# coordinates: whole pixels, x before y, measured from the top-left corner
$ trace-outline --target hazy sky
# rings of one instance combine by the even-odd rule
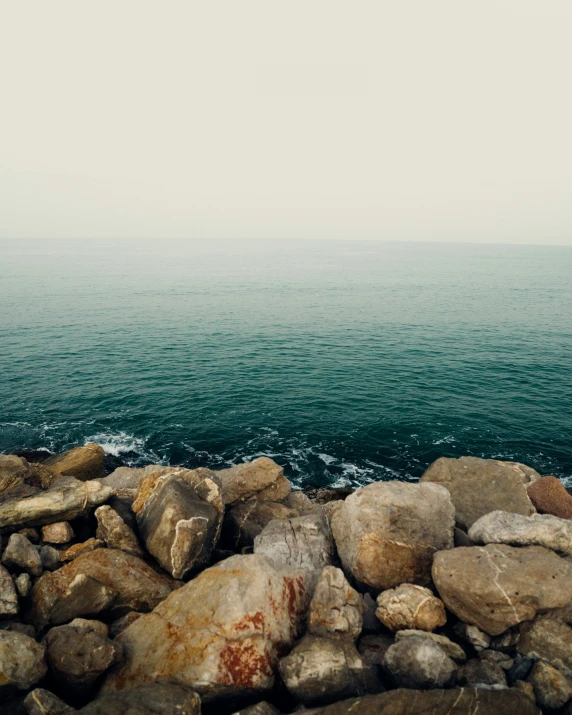
[[[572,245],[572,0],[287,0],[96,0],[0,0],[0,237],[175,237],[334,238],[552,243]]]

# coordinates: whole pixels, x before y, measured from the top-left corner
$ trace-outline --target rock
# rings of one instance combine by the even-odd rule
[[[322,569],[332,563],[335,553],[335,549],[331,531],[323,515],[307,515],[291,519],[271,521],[254,540],[254,553],[266,556],[279,566],[300,569],[306,582],[306,592],[311,593]]]
[[[462,640],[470,644],[478,652],[489,647],[491,642],[491,638],[488,634],[481,631],[475,626],[460,622],[458,622],[453,629],[456,635]]]
[[[115,493],[132,502],[143,479],[152,474],[166,474],[178,468],[162,465],[147,465],[146,467],[140,468],[119,467],[113,472],[102,480],[102,483],[111,487]]]
[[[326,519],[331,527],[332,520],[335,514],[339,513],[343,505],[343,501],[339,500],[328,502],[322,506],[323,513]]]
[[[87,444],[50,457],[43,462],[43,466],[47,467],[58,474],[62,475],[71,476],[82,481],[86,481],[94,479],[100,479],[105,477],[104,460],[105,453],[102,447],[96,444]]]
[[[78,557],[55,572],[45,574],[35,583],[30,596],[32,604],[32,620],[40,628],[50,623],[60,624],[77,616],[92,615],[110,607],[113,612],[124,612],[128,610],[149,611],[170,594],[173,587],[169,580],[155,571],[143,561],[137,557],[115,549],[98,549]]]
[[[468,686],[496,686],[507,687],[507,682],[505,672],[498,664],[488,661],[482,661],[478,659],[472,659],[458,669],[456,679],[457,685]]]
[[[102,694],[78,712],[83,715],[200,715],[201,711],[200,696],[190,688],[174,684],[164,683],[155,683],[122,692]]]
[[[66,544],[74,538],[74,532],[67,520],[46,525],[42,527],[42,541],[47,543],[58,544]]]
[[[290,509],[296,511],[298,516],[303,516],[309,514],[318,514],[323,513],[323,509],[321,505],[314,503],[303,491],[292,491],[280,502]]]
[[[511,653],[515,652],[519,641],[520,635],[518,628],[512,628],[493,638],[491,640],[490,648],[505,653]]]
[[[412,636],[426,638],[440,647],[447,656],[456,661],[460,662],[464,662],[467,658],[465,653],[461,646],[444,636],[420,630],[401,630],[396,633],[396,642]]]
[[[30,688],[45,676],[47,669],[45,658],[45,647],[26,635],[16,632],[0,630],[0,688],[5,685],[11,685],[19,689],[25,690]]]
[[[203,468],[195,470],[179,469],[163,475],[151,474],[142,481],[133,506],[140,534],[148,550],[156,559],[161,566],[176,578],[181,578],[190,571],[198,569],[207,563],[220,534],[224,512],[221,489],[215,480],[214,473]]]
[[[266,557],[254,554],[229,558],[206,570],[174,592],[150,614],[140,617],[116,638],[125,646],[126,663],[108,677],[104,687],[108,690],[121,690],[159,679],[191,686],[207,699],[269,691],[274,683],[273,671],[279,656],[297,637],[308,602],[302,579],[297,571],[280,569]]]
[[[391,588],[405,582],[421,584],[429,584],[433,554],[438,550],[452,548],[453,544],[454,512],[447,490],[439,485],[429,484],[411,484],[394,481],[374,483],[360,489],[346,498],[339,509],[332,517],[331,525],[338,551],[345,571],[361,582],[377,589]]]
[[[563,707],[572,697],[572,685],[564,675],[551,665],[542,661],[537,661],[533,667],[529,677],[529,682],[532,684],[537,704],[542,708],[547,709],[555,709]]]
[[[462,621],[476,626],[490,635],[498,635],[519,622],[532,619],[538,611],[564,607],[572,598],[572,564],[557,556],[553,552],[538,546],[516,548],[511,546],[491,544],[484,547],[462,547],[436,553],[433,567],[433,581],[446,607]]]
[[[519,655],[513,660],[513,664],[506,672],[508,684],[512,686],[514,684],[519,681],[524,681],[529,674],[535,662],[533,659],[525,657]]]
[[[53,547],[49,545],[46,545],[41,547],[39,554],[43,569],[53,571],[59,568],[62,562],[61,557],[61,553]]]
[[[255,495],[260,499],[268,501],[278,501],[286,497],[291,488],[289,483],[284,477],[282,468],[271,459],[267,457],[260,457],[250,462],[246,462],[217,472],[217,476],[222,486],[222,494],[225,505],[231,505],[246,500]]]
[[[396,642],[393,637],[386,634],[370,634],[361,637],[359,640],[358,649],[363,662],[369,666],[382,666],[387,650]]]
[[[555,614],[538,615],[533,621],[522,623],[518,648],[519,653],[533,659],[542,659],[554,666],[568,678],[572,680],[572,627],[561,619]]]
[[[528,496],[524,480],[528,478],[520,464],[481,459],[474,457],[463,457],[456,459],[442,457],[429,466],[421,478],[420,483],[439,483],[449,490],[455,509],[455,517],[458,525],[465,529],[469,529],[475,521],[489,512],[498,510],[525,515],[533,514],[535,510]]]
[[[348,639],[355,641],[361,632],[365,607],[363,599],[359,593],[349,585],[341,569],[332,566],[328,566],[323,569],[318,580],[310,605],[308,616],[308,633],[317,636]]]
[[[340,702],[312,711],[312,715],[466,715],[522,715],[540,715],[540,711],[523,693],[513,689],[498,690],[469,688],[456,688],[447,690],[435,689],[424,691],[405,689],[392,690],[381,694],[364,696]]]
[[[85,554],[91,552],[104,546],[104,542],[99,539],[91,538],[84,542],[78,543],[71,546],[60,554],[61,562],[68,562],[76,558]]]
[[[27,538],[17,533],[15,533],[10,536],[7,546],[2,556],[2,563],[9,568],[17,569],[25,571],[33,576],[39,576],[42,572],[42,563],[38,552]]]
[[[507,654],[500,651],[486,649],[478,653],[479,659],[484,662],[488,662],[496,664],[502,668],[507,673],[514,664],[514,659]]]
[[[28,624],[21,623],[17,621],[11,622],[0,622],[0,629],[23,634],[35,640],[37,635],[34,627]]]
[[[514,684],[514,688],[515,688],[522,692],[531,702],[536,703],[536,699],[534,691],[532,684],[521,680],[517,680]]]
[[[58,481],[55,485],[48,490],[27,498],[0,503],[0,522],[3,528],[13,530],[27,526],[36,526],[50,523],[55,521],[70,520],[87,514],[91,508],[108,500],[113,493],[112,487],[104,486],[100,481],[88,481],[84,482],[71,478],[67,478]]]
[[[78,693],[93,685],[100,676],[115,663],[119,661],[122,655],[122,647],[99,632],[97,628],[93,629],[80,625],[69,624],[51,628],[46,635],[44,640],[47,650],[47,658],[50,669],[56,680],[65,686],[67,690]]]
[[[280,715],[279,711],[267,702],[263,701],[251,706],[236,712],[232,715]]]
[[[142,556],[144,553],[140,546],[137,538],[132,530],[114,510],[108,505],[99,506],[95,511],[95,516],[98,523],[96,538],[105,542],[109,548],[118,549],[137,556]]]
[[[26,537],[30,542],[34,544],[38,544],[40,540],[40,535],[37,529],[31,527],[29,528],[25,528],[18,531],[18,533]]]
[[[0,503],[5,500],[25,497],[35,493],[36,489],[27,482],[31,474],[31,470],[26,460],[15,455],[6,455],[0,454]]]
[[[324,703],[365,692],[367,688],[363,663],[354,645],[348,641],[337,640],[306,635],[289,655],[279,661],[279,669],[282,679],[288,690],[296,700],[305,704]]]
[[[30,575],[27,573],[22,573],[14,579],[14,582],[19,595],[23,598],[27,596],[31,588],[32,584]]]
[[[247,501],[239,503],[226,512],[223,523],[222,534],[222,539],[225,544],[234,550],[239,550],[245,547],[253,546],[254,538],[260,534],[266,525],[275,519],[287,519],[299,516],[298,512],[278,502],[260,502],[256,497]]]
[[[410,636],[397,641],[387,650],[384,660],[384,666],[393,678],[398,687],[416,688],[421,689],[442,687],[451,680],[458,666],[447,656],[441,647],[426,637]]]
[[[112,622],[109,628],[109,633],[111,638],[115,638],[127,628],[140,617],[144,615],[136,611],[131,611]]]
[[[440,599],[436,598],[430,590],[424,587],[412,584],[402,584],[396,588],[383,591],[378,595],[376,615],[383,624],[390,630],[394,632],[403,629],[410,629],[428,631],[432,631],[446,623],[446,616],[444,604]]]
[[[531,545],[540,545],[565,555],[572,555],[572,521],[565,520],[548,514],[527,516],[499,511],[493,511],[477,520],[469,531],[469,537],[475,543],[485,543],[509,544],[514,546]]]
[[[564,519],[572,519],[572,497],[563,485],[556,477],[550,476],[545,476],[529,485],[527,489],[528,496],[538,512],[552,515]]]
[[[41,688],[37,688],[29,693],[24,700],[24,705],[28,715],[71,715],[77,711],[69,706],[59,698],[49,691]]]
[[[105,638],[110,637],[109,632],[109,626],[104,622],[94,619],[74,618],[68,625],[77,629],[82,629],[94,632]]]
[[[0,564],[0,617],[4,616],[15,615],[17,614],[19,610],[17,593],[14,583],[8,571]]]

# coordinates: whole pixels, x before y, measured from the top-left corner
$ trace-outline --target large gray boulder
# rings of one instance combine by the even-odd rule
[[[224,511],[221,490],[214,473],[206,469],[189,470],[181,468],[164,474],[156,473],[147,476],[141,483],[132,508],[136,515],[139,532],[148,550],[157,560],[159,564],[176,578],[181,578],[190,571],[198,569],[206,564],[219,537]]]
[[[41,575],[43,569],[41,559],[38,551],[25,536],[15,533],[10,536],[7,546],[2,556],[2,563],[9,568],[26,571],[32,576],[37,576]]]
[[[255,496],[262,501],[279,501],[287,496],[291,489],[291,485],[284,476],[282,467],[267,457],[260,457],[250,462],[247,462],[216,472],[222,486],[223,498],[225,505],[232,505]]]
[[[387,650],[384,660],[384,666],[391,675],[396,683],[400,687],[425,689],[426,688],[440,688],[450,682],[457,668],[456,664],[437,643],[430,639],[413,635],[399,640]]]
[[[432,572],[434,583],[447,608],[464,622],[475,626],[490,635],[499,635],[512,626],[533,618],[538,611],[565,607],[572,598],[572,564],[544,547],[533,546],[517,548],[509,546],[490,544],[484,547],[462,547],[436,553]]]
[[[34,640],[30,637],[19,632],[0,630],[0,687],[10,685],[23,690],[29,689],[46,675],[47,669],[45,658],[45,647]]]
[[[78,711],[82,715],[201,715],[201,704],[199,695],[190,688],[179,685],[167,683],[154,683],[121,692],[105,693]]]
[[[445,487],[450,493],[455,509],[456,523],[466,530],[482,516],[492,511],[498,510],[525,515],[529,515],[536,512],[527,494],[526,484],[541,476],[529,467],[516,463],[487,460],[474,457],[463,457],[456,459],[442,457],[430,465],[421,478],[420,483],[437,483]]]
[[[18,598],[15,585],[8,571],[0,564],[0,617],[5,616],[15,615],[19,612]]]
[[[360,489],[348,496],[332,517],[331,524],[337,548],[345,571],[361,582],[377,589],[391,588],[405,582],[425,585],[430,582],[433,555],[437,550],[453,548],[454,510],[448,492],[444,487],[434,484],[411,484],[394,481],[374,483]]]
[[[487,544],[493,543],[517,546],[532,545],[540,545],[565,555],[572,555],[572,521],[563,519],[547,514],[535,514],[527,516],[500,511],[493,511],[477,520],[470,529],[468,535],[472,542]]]
[[[274,685],[274,668],[280,655],[298,636],[309,599],[298,571],[280,568],[264,556],[254,554],[229,558],[204,571],[184,586],[176,590],[151,613],[140,617],[116,638],[125,647],[126,663],[108,677],[104,687],[107,691],[138,687],[143,684],[160,680],[194,687],[206,699],[243,694],[265,693]]]
[[[60,475],[72,476],[82,481],[105,478],[104,460],[105,454],[103,448],[99,445],[91,443],[84,446],[80,446],[50,457],[43,461],[43,466]]]
[[[326,566],[321,573],[314,591],[308,614],[308,633],[317,636],[346,639],[355,641],[361,633],[365,606],[362,596],[350,586],[344,575],[342,570],[333,566]]]

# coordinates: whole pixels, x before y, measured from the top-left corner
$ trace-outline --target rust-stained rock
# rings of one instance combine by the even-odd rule
[[[37,550],[30,542],[27,538],[17,533],[15,533],[10,536],[7,546],[2,556],[2,563],[9,568],[25,571],[33,576],[39,576],[43,570],[40,556]]]
[[[62,623],[77,616],[90,615],[109,608],[114,613],[131,610],[149,611],[170,594],[172,589],[171,583],[166,577],[159,574],[138,557],[113,549],[98,549],[78,557],[55,572],[44,574],[35,584],[30,595],[32,607],[31,614],[33,621],[39,628],[51,623]],[[99,594],[95,602],[98,606],[96,610],[86,610],[78,611],[73,605],[80,602],[73,588],[78,588],[90,605],[94,601],[91,597],[94,593]]]
[[[108,547],[118,549],[137,556],[142,556],[144,553],[133,530],[127,525],[117,512],[107,505],[99,506],[95,511],[95,516],[98,523],[96,538],[105,542]]]
[[[80,556],[100,548],[104,547],[104,542],[99,539],[93,537],[83,542],[78,543],[69,547],[65,550],[61,552],[60,557],[62,562],[66,562],[71,561]]]
[[[361,634],[365,605],[362,596],[350,586],[344,575],[342,570],[333,566],[326,566],[320,575],[313,595],[308,614],[308,633],[313,635],[334,638],[348,639],[354,641]]]
[[[80,715],[200,715],[201,711],[200,696],[190,688],[168,683],[155,683],[120,692],[107,693],[100,696],[79,711]]]
[[[182,587],[175,591],[150,614],[141,616],[115,639],[125,645],[126,663],[107,677],[104,687],[107,691],[138,687],[145,683],[160,680],[192,686],[207,700],[217,697],[269,691],[274,683],[274,669],[279,657],[298,635],[308,600],[298,571],[277,568],[267,557],[256,555],[231,557],[206,570]]]
[[[376,614],[380,621],[390,630],[394,632],[403,629],[410,629],[428,631],[432,631],[446,623],[446,615],[443,602],[439,599],[427,588],[412,584],[402,584],[396,588],[384,591],[380,593],[377,599],[377,607]]]
[[[430,583],[431,566],[433,555],[437,550],[453,548],[454,511],[448,491],[442,486],[435,484],[411,484],[395,481],[373,483],[356,491],[345,499],[338,511],[333,514],[331,524],[337,548],[345,571],[361,582],[377,589],[391,588],[405,582],[423,585]]]
[[[271,459],[267,457],[260,457],[250,462],[247,462],[216,472],[222,486],[223,501],[227,505],[231,505],[257,495],[259,499],[270,501],[277,501],[286,497],[291,488],[289,482],[284,478],[283,469]]]
[[[87,444],[50,457],[43,462],[43,465],[56,473],[61,475],[72,476],[82,481],[105,478],[104,460],[105,454],[103,448],[96,444]]]
[[[538,512],[546,514],[550,514],[563,519],[572,519],[572,497],[561,482],[556,477],[550,476],[546,476],[530,484],[527,489],[528,495]]]
[[[550,710],[563,707],[572,697],[572,683],[558,670],[551,665],[542,661],[537,661],[533,667],[528,679],[528,681],[532,684],[536,701],[541,708]]]
[[[484,547],[463,547],[436,553],[433,567],[433,579],[441,598],[448,609],[464,622],[474,625],[490,635],[499,635],[512,626],[534,617],[538,611],[565,607],[572,598],[572,564],[546,548],[534,546],[517,548],[509,546],[490,544]]]
[[[26,690],[43,678],[47,670],[45,659],[45,647],[26,635],[17,632],[0,630],[0,686],[12,685],[16,688]]]
[[[46,543],[55,544],[65,544],[71,541],[74,537],[74,532],[70,525],[66,520],[49,524],[42,527],[42,541]]]

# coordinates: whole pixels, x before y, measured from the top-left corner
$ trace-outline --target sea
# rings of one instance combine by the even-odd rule
[[[572,486],[572,247],[325,240],[45,240],[0,240],[0,452],[40,449],[58,451],[89,442],[101,443],[114,465],[175,464],[221,468],[266,454],[278,462],[297,486],[354,486],[387,479],[417,480],[435,458],[467,455],[523,462]]]

